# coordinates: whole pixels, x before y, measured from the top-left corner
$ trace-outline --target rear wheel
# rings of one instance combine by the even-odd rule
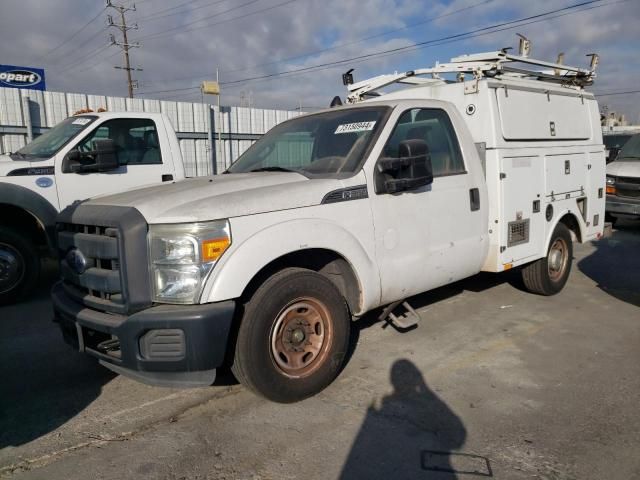
[[[345,300],[330,281],[316,272],[297,268],[288,268],[274,275],[261,285],[246,305],[238,334],[232,371],[241,383],[255,392],[273,401],[287,403],[298,401],[320,392],[334,380],[341,368],[348,348],[350,324],[350,318]]]
[[[522,275],[523,281],[526,287],[530,292],[546,296],[553,295],[561,291],[566,283],[570,273],[573,255],[571,234],[568,228],[562,223],[558,223],[551,238],[548,250],[547,256],[540,259],[526,266],[522,270]]]
[[[12,304],[18,301],[32,291],[36,285],[40,272],[40,256],[37,248],[28,236],[10,228],[0,226],[0,305]]]

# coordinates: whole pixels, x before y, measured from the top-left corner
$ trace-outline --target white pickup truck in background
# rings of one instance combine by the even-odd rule
[[[607,165],[606,174],[606,194],[606,211],[608,219],[615,223],[619,217],[640,218],[640,134],[636,134],[627,141],[617,155],[615,160]]]
[[[176,135],[167,117],[157,113],[108,112],[82,114],[68,118],[40,136],[15,153],[0,156],[0,304],[13,303],[28,294],[38,280],[42,255],[55,252],[54,241],[55,219],[60,210],[71,204],[97,195],[118,192],[148,185],[181,180],[185,177],[181,153]]]
[[[589,242],[602,237],[604,221],[605,160],[597,101],[583,86],[592,84],[595,62],[587,70],[510,55],[503,51],[459,57],[429,69],[386,75],[349,85],[348,105],[296,118],[276,126],[248,150],[221,176],[186,180],[93,199],[65,209],[58,218],[58,240],[62,279],[52,290],[55,318],[68,342],[114,371],[154,384],[182,386],[211,385],[217,369],[228,364],[246,387],[276,402],[294,402],[319,392],[339,374],[348,348],[351,320],[385,305],[382,315],[401,329],[414,325],[417,317],[406,298],[484,271],[497,272],[520,268],[527,289],[541,295],[559,293],[570,275],[573,242]],[[375,91],[386,86],[400,88],[382,95]],[[532,64],[545,70],[527,70]]]

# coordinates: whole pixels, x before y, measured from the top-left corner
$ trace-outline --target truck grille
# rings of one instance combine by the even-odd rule
[[[622,197],[635,198],[640,198],[640,178],[628,177],[618,177],[616,180],[617,195]]]
[[[118,313],[124,313],[127,309],[123,298],[122,277],[120,269],[118,242],[119,233],[117,229],[112,227],[59,223],[58,228],[58,244],[61,259],[60,266],[66,292],[91,308]]]
[[[58,216],[57,233],[58,249],[63,288],[70,297],[89,308],[110,313],[125,314],[141,310],[151,305],[151,297],[146,244],[147,225],[141,214],[133,208],[78,204],[67,208]]]

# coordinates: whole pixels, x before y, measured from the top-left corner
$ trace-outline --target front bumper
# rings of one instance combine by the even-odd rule
[[[606,212],[612,214],[622,214],[627,215],[640,216],[640,199],[622,197],[611,195],[607,195],[606,200]]]
[[[87,308],[70,298],[65,292],[61,282],[53,287],[51,294],[54,310],[54,321],[60,324],[65,340],[82,352],[98,358],[103,365],[119,373],[153,385],[184,387],[210,385],[215,380],[215,370],[224,362],[235,306],[234,300],[202,305],[161,305],[151,307],[128,316],[105,313]]]

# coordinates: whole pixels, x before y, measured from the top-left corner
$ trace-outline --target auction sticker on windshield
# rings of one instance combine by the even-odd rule
[[[373,129],[377,121],[371,121],[369,122],[361,122],[345,124],[339,125],[334,133],[335,134],[340,134],[345,133],[356,132],[369,131]]]
[[[73,121],[72,124],[77,125],[84,125],[88,124],[91,120],[92,119],[86,118],[78,118]]]

